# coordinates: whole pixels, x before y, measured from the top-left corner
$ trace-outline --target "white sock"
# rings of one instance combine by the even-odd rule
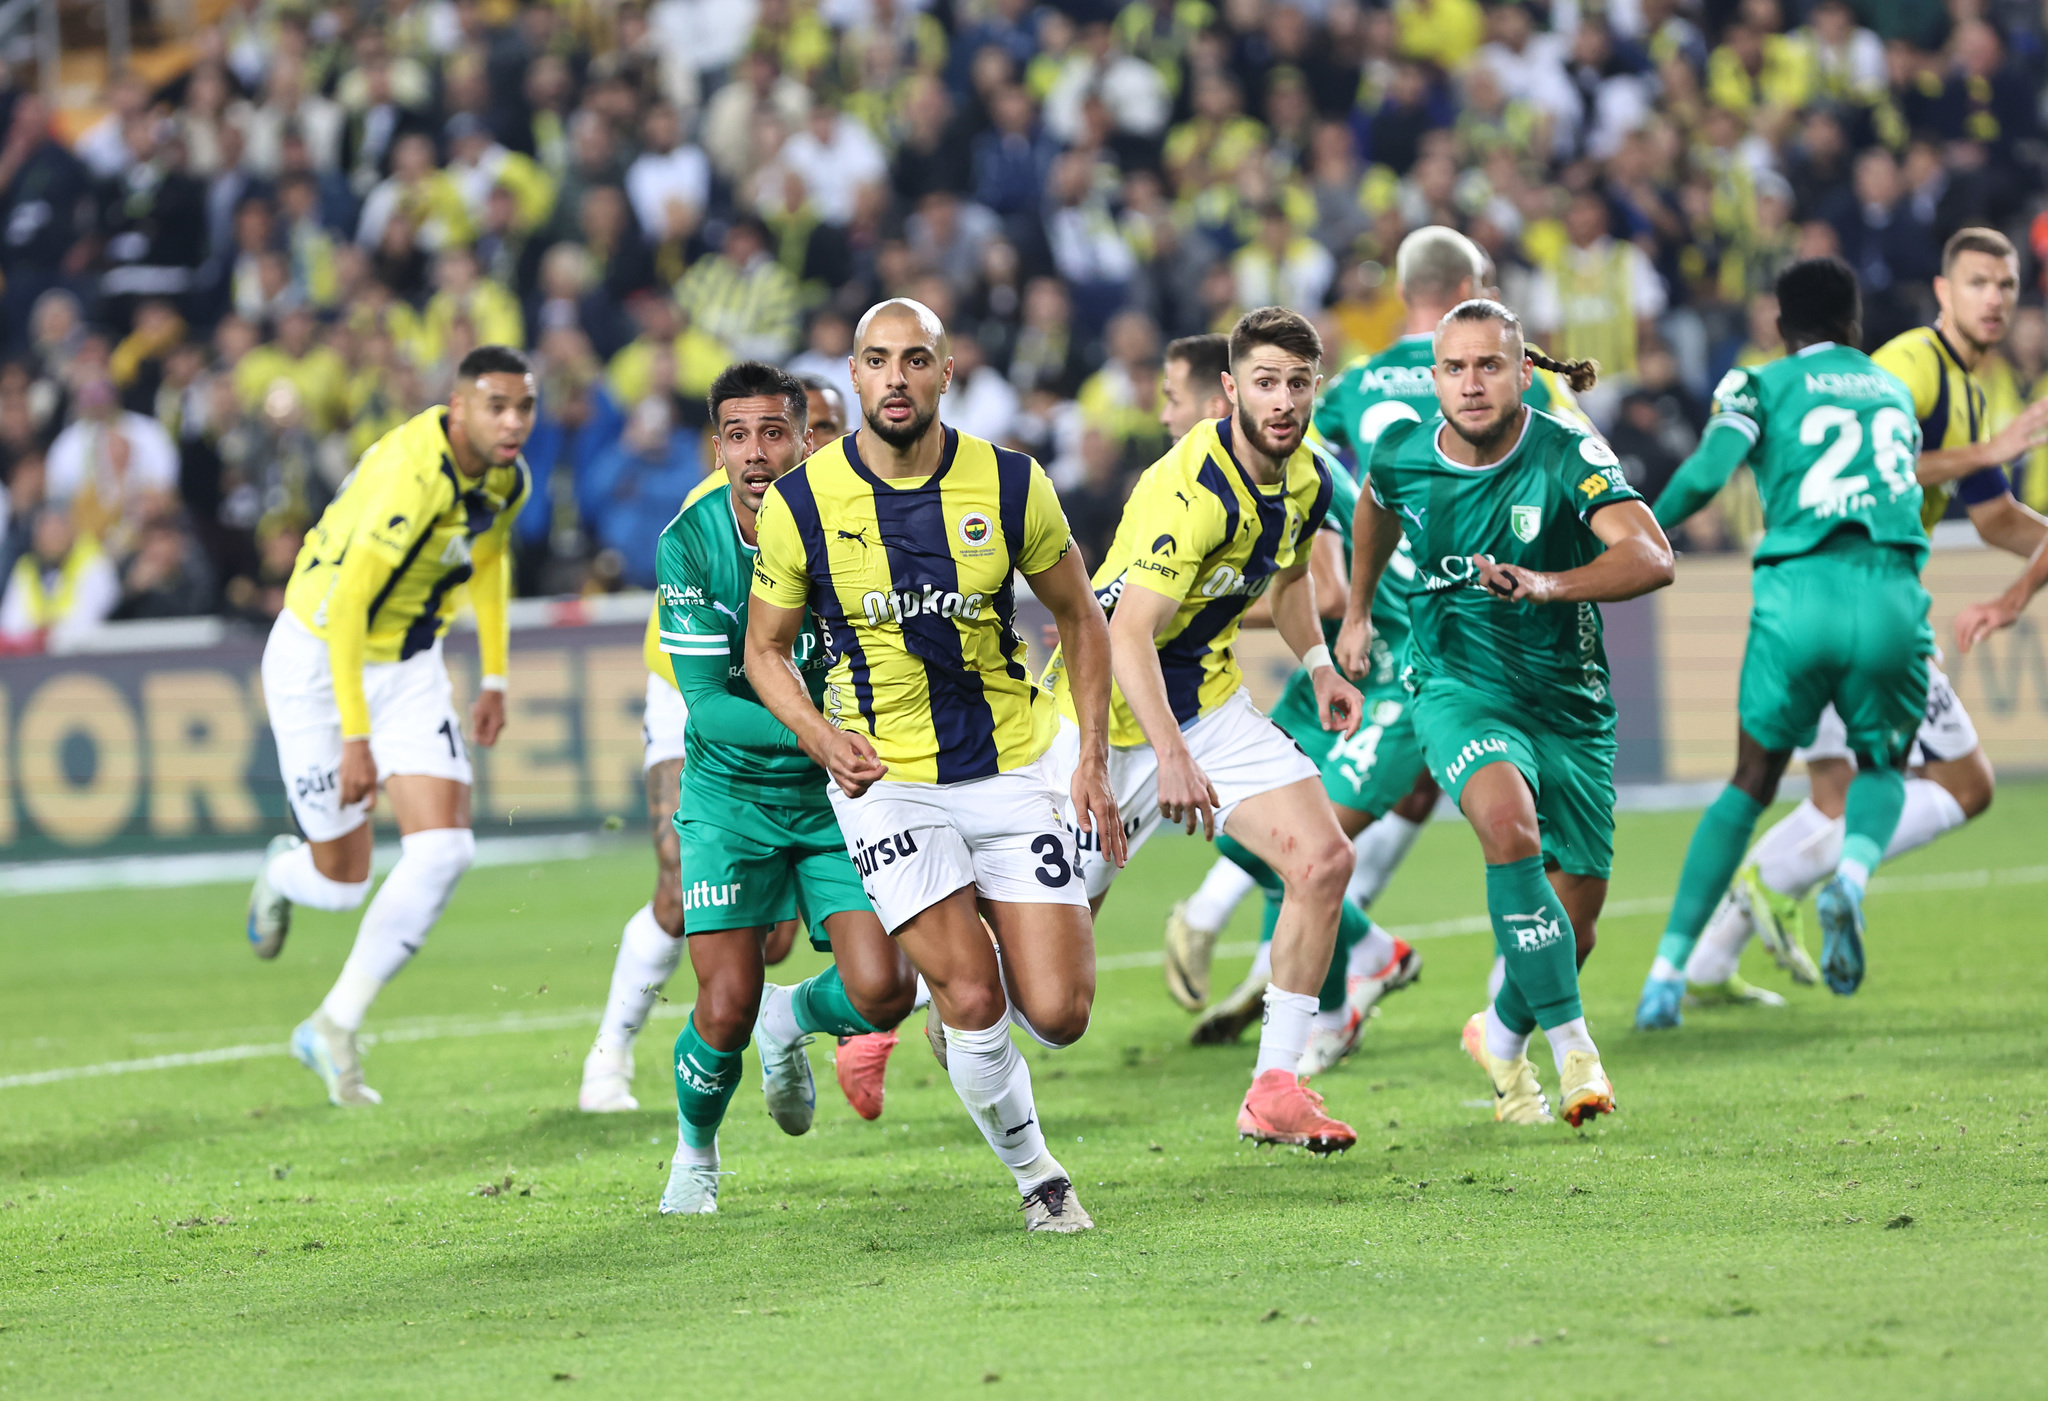
[[[1839,857],[1843,828],[1842,819],[1829,819],[1808,800],[1802,801],[1793,811],[1773,825],[1753,847],[1747,859],[1757,863],[1763,883],[1777,893],[1801,899],[1832,873]]]
[[[1484,1035],[1487,1052],[1496,1059],[1512,1062],[1522,1057],[1526,1052],[1529,1034],[1512,1032],[1501,1020],[1490,1003],[1485,1012]]]
[[[685,940],[669,936],[656,921],[651,903],[638,910],[625,924],[611,982],[610,989],[597,1037],[597,1045],[622,1051],[630,1048],[656,1002],[661,989],[679,965]]]
[[[1383,969],[1395,958],[1396,948],[1394,938],[1374,923],[1368,934],[1348,951],[1346,972],[1348,977],[1370,977]]]
[[[1487,999],[1490,1004],[1498,995],[1505,981],[1506,971],[1504,956],[1497,955],[1488,976],[1487,985]]]
[[[1591,1037],[1584,1018],[1580,1017],[1554,1027],[1546,1029],[1545,1034],[1551,1048],[1556,1066],[1562,1075],[1566,1055],[1575,1051],[1597,1054],[1597,1049]]]
[[[1341,1034],[1347,1029],[1350,1014],[1348,1007],[1341,1006],[1333,1010],[1326,1011],[1318,1008],[1311,1019],[1311,1032],[1327,1032]]]
[[[930,990],[923,976],[919,975],[916,980],[915,990],[912,1011],[928,1007],[931,1002],[931,995]]]
[[[784,1044],[792,1043],[805,1035],[795,1016],[792,993],[790,987],[772,984],[765,985],[758,1019],[762,1031],[774,1040]]]
[[[1683,970],[1675,965],[1663,955],[1659,954],[1654,958],[1650,976],[1654,980],[1666,982],[1682,981],[1685,975]]]
[[[1183,915],[1188,924],[1199,930],[1213,932],[1221,930],[1229,921],[1237,906],[1257,885],[1253,877],[1232,861],[1220,857],[1212,866],[1202,883],[1184,904]]]
[[[1704,986],[1714,986],[1725,982],[1736,973],[1741,953],[1754,931],[1746,903],[1729,892],[1719,903],[1689,958],[1683,974],[1688,982]]]
[[[1907,778],[1905,785],[1905,798],[1899,821],[1885,854],[1886,861],[1931,842],[1949,830],[1964,824],[1968,819],[1953,796],[1937,782],[1923,778]]]
[[[1272,949],[1272,940],[1266,940],[1261,943],[1255,953],[1253,961],[1247,975],[1247,979],[1268,979],[1271,975]]]
[[[274,857],[267,865],[265,874],[271,886],[295,905],[326,911],[345,911],[360,906],[369,893],[371,882],[369,878],[353,883],[336,881],[320,873],[315,866],[311,844],[302,844]]]
[[[416,954],[475,855],[475,838],[468,828],[446,828],[417,832],[401,838],[402,855],[365,911],[355,942],[336,982],[321,1006],[326,1015],[345,1030],[358,1031],[369,1007],[381,988]]]
[[[1865,894],[1870,877],[1870,868],[1860,861],[1845,859],[1838,864],[1835,874],[1841,881],[1853,888],[1859,899]]]
[[[1317,994],[1288,992],[1270,985],[1264,993],[1265,1014],[1254,1073],[1255,1079],[1271,1069],[1282,1069],[1294,1074],[1306,1049],[1312,1022],[1318,1008]]]
[[[1011,1040],[1009,1022],[1000,1021],[988,1029],[968,1031],[945,1026],[948,1074],[959,1096],[996,1155],[1014,1174],[1022,1191],[1063,1172],[1047,1153],[1044,1135],[1037,1118],[1028,1064]]]
[[[706,1167],[716,1170],[720,1162],[715,1135],[711,1144],[702,1148],[693,1147],[679,1131],[679,1135],[675,1155],[677,1161]]]
[[[1390,812],[1368,825],[1354,840],[1355,863],[1345,897],[1362,908],[1369,907],[1387,883],[1422,831],[1422,825]]]

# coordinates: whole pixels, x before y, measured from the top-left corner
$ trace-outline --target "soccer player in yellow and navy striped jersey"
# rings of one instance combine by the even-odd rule
[[[372,1105],[380,1098],[364,1084],[354,1039],[373,998],[418,950],[475,853],[470,823],[470,769],[440,644],[466,588],[476,613],[483,676],[471,716],[476,742],[489,747],[503,727],[508,649],[509,539],[513,517],[531,491],[521,450],[534,425],[538,392],[525,356],[505,346],[483,346],[463,357],[449,404],[415,417],[375,442],[307,538],[264,655],[261,675],[283,781],[306,843],[287,835],[274,838],[250,898],[247,935],[259,957],[277,956],[295,903],[333,911],[355,907],[368,892],[372,850],[368,814],[381,780],[397,819],[403,854],[364,915],[353,949],[320,1009],[292,1033],[293,1053],[324,1081],[333,1104]]]
[[[1253,707],[1231,644],[1252,598],[1268,595],[1273,625],[1309,671],[1323,727],[1350,735],[1360,723],[1360,696],[1336,670],[1323,634],[1308,558],[1335,491],[1329,459],[1307,443],[1323,348],[1314,327],[1297,313],[1270,306],[1247,314],[1232,329],[1224,388],[1234,412],[1200,424],[1139,478],[1094,585],[1109,621],[1116,682],[1109,768],[1134,849],[1165,821],[1226,833],[1279,874],[1287,889],[1276,928],[1258,1063],[1238,1120],[1239,1134],[1327,1153],[1351,1146],[1356,1133],[1324,1112],[1296,1074],[1334,946],[1353,853],[1313,763],[1279,727]],[[1090,897],[1106,895],[1114,870],[1092,861],[1087,872]],[[1057,656],[1046,677],[1048,688],[1066,694],[1071,682]],[[1075,751],[1065,731],[1054,755]]]
[[[762,504],[745,654],[747,676],[758,697],[833,779],[827,792],[872,906],[927,981],[944,1030],[945,1062],[964,1103],[1019,1185],[1029,1229],[1071,1231],[1092,1225],[1044,1140],[1025,1064],[1008,1037],[1010,1017],[1048,1044],[1070,1044],[1086,1029],[1093,992],[1092,928],[1080,870],[1043,757],[1055,723],[1051,699],[1034,690],[1014,623],[1014,573],[1050,608],[1074,665],[1073,690],[1084,752],[1068,790],[1086,828],[1119,856],[1122,831],[1107,779],[1108,637],[1051,485],[1035,462],[939,424],[938,404],[952,373],[945,329],[927,306],[901,298],[873,307],[857,326],[852,368],[865,422],[774,482]],[[836,656],[820,710],[812,705],[790,655],[808,607]],[[999,968],[986,928],[1006,954]]]

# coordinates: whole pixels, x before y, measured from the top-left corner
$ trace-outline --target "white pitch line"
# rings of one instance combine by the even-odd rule
[[[359,1038],[364,1046],[567,1029],[597,1023],[601,1013],[595,1008],[541,1015],[513,1013],[485,1020],[429,1018],[397,1025]],[[287,1043],[259,1043],[0,1076],[0,1090],[35,1086],[72,1080],[291,1055]],[[1959,889],[2019,886],[2048,883],[2048,866],[1875,877],[1871,883],[1871,894],[1907,894]],[[1491,932],[1488,916],[1469,916],[1430,923],[1389,927],[1388,933],[1408,941]],[[1164,956],[1158,950],[1100,956],[1096,964],[1098,971],[1124,971],[1160,966]],[[1670,909],[1670,898],[1654,897],[1610,902],[1603,913],[1617,917],[1659,914]],[[1215,953],[1224,957],[1245,957],[1257,952],[1255,942],[1220,944]],[[664,1004],[653,1009],[652,1019],[680,1019],[688,1015],[689,1004]]]

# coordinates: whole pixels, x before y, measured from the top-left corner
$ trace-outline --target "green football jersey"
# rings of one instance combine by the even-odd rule
[[[1614,720],[1599,608],[1593,604],[1506,603],[1481,585],[1469,557],[1480,554],[1502,564],[1555,573],[1583,566],[1605,549],[1586,522],[1603,505],[1641,498],[1627,483],[1613,452],[1598,438],[1541,411],[1527,410],[1521,437],[1500,462],[1480,469],[1456,464],[1437,448],[1437,433],[1450,431],[1440,416],[1423,423],[1400,422],[1382,433],[1371,454],[1367,485],[1378,505],[1397,514],[1414,555],[1420,584],[1411,602],[1410,662],[1417,685],[1443,677],[1507,697],[1516,707],[1562,731],[1611,730]]]
[[[1929,541],[1920,520],[1923,493],[1914,473],[1923,438],[1911,394],[1900,380],[1858,350],[1830,342],[1805,348],[1795,355],[1759,367],[1731,369],[1717,387],[1708,432],[1722,425],[1741,433],[1751,443],[1746,456],[1761,498],[1766,531],[1753,556],[1758,563],[1811,553],[1843,526],[1857,526],[1875,542],[1909,551],[1917,565],[1926,555]]]
[[[756,548],[742,540],[730,500],[730,486],[722,483],[694,493],[658,538],[658,601],[660,649],[668,655],[689,712],[685,734],[684,807],[697,817],[713,816],[706,807],[688,803],[692,797],[723,803],[733,800],[827,807],[826,772],[800,751],[793,733],[761,705],[744,672],[744,646]],[[807,612],[793,650],[814,705],[820,700],[831,661],[813,617]]]

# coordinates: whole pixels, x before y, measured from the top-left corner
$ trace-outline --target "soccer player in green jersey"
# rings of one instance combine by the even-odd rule
[[[1485,856],[1487,900],[1506,976],[1490,1007],[1468,1020],[1463,1043],[1492,1081],[1500,1121],[1546,1123],[1551,1115],[1525,1050],[1529,1033],[1543,1026],[1561,1074],[1561,1114],[1574,1125],[1614,1107],[1613,1092],[1584,1019],[1577,983],[1578,950],[1590,946],[1612,868],[1614,715],[1597,603],[1631,598],[1667,584],[1673,575],[1669,543],[1601,440],[1520,401],[1538,362],[1525,347],[1518,317],[1497,302],[1475,299],[1452,309],[1437,329],[1433,375],[1440,413],[1426,423],[1399,422],[1382,433],[1371,454],[1358,525],[1352,593],[1339,643],[1340,660],[1355,673],[1365,670],[1374,594],[1404,535],[1412,549],[1422,586],[1411,599],[1411,706],[1430,772],[1468,817]],[[1544,361],[1587,387],[1595,366]]]
[[[688,708],[687,756],[676,818],[685,927],[699,997],[674,1049],[680,1138],[660,1208],[664,1214],[714,1214],[720,1173],[716,1134],[740,1077],[742,1053],[751,1035],[758,1038],[769,1113],[788,1134],[809,1130],[815,1093],[804,1048],[811,1034],[850,1036],[885,1031],[910,1010],[916,977],[871,910],[826,796],[827,774],[803,753],[794,735],[756,699],[741,665],[761,503],[771,484],[808,454],[807,391],[785,371],[745,361],[720,372],[708,394],[724,481],[696,493],[663,532],[658,547],[660,639]],[[765,983],[762,944],[770,927],[801,915],[815,946],[833,952],[834,967],[789,989]],[[831,657],[814,622],[795,643],[812,697],[820,693]]]
[[[1928,549],[1915,470],[1923,435],[1905,384],[1858,350],[1861,301],[1853,271],[1836,259],[1811,259],[1788,267],[1776,283],[1787,358],[1755,369],[1731,371],[1718,388],[1706,436],[1657,501],[1658,522],[1676,525],[1708,502],[1738,466],[1750,465],[1762,498],[1767,530],[1755,553],[1754,602],[1739,691],[1738,755],[1733,778],[1705,813],[1692,839],[1665,934],[1641,996],[1635,1023],[1641,1029],[1677,1026],[1685,987],[1683,969],[1715,903],[1734,875],[1758,817],[1771,801],[1793,750],[1814,741],[1823,707],[1833,703],[1859,765],[1847,794],[1841,855],[1817,902],[1823,928],[1822,976],[1837,995],[1853,994],[1864,976],[1862,897],[1898,823],[1905,795],[1903,771],[1924,712],[1933,639],[1918,571]]]

